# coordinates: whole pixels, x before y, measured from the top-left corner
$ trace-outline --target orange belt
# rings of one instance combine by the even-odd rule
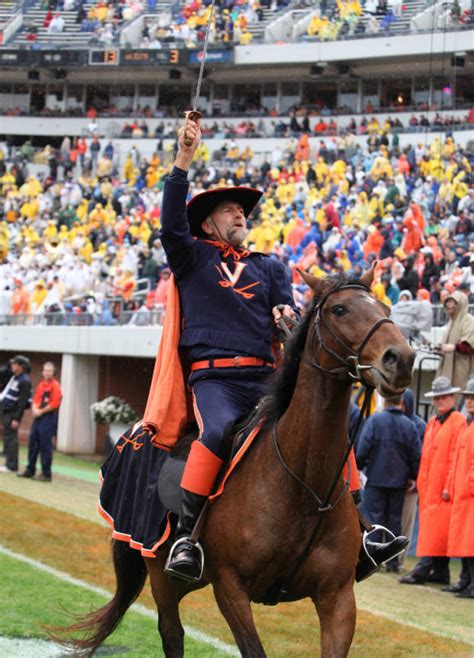
[[[191,366],[191,371],[203,369],[218,368],[249,367],[265,366],[273,368],[276,366],[271,362],[267,362],[263,359],[255,357],[251,357],[235,356],[237,357],[211,359],[195,362]]]

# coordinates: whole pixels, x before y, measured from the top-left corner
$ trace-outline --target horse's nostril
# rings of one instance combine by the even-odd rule
[[[399,361],[399,352],[393,348],[386,350],[382,358],[382,362],[385,368],[389,369],[396,367]]]

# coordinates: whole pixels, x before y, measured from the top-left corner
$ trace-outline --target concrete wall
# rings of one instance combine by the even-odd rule
[[[0,326],[0,365],[6,362],[14,355],[20,353],[29,357],[32,363],[32,380],[34,389],[41,378],[42,363],[51,359],[57,367],[57,375],[63,391],[63,399],[59,414],[58,430],[56,443],[58,450],[73,454],[103,453],[105,440],[106,427],[93,424],[90,415],[90,404],[111,395],[116,395],[126,400],[141,417],[144,411],[162,327],[110,327],[36,327],[26,326],[10,327]],[[31,411],[26,411],[20,429],[20,441],[26,444],[32,421]]]
[[[406,55],[410,56],[468,51],[473,49],[473,30],[412,34],[398,36],[386,36],[329,42],[306,42],[235,46],[235,65],[258,65],[271,64],[276,61],[287,63],[303,63],[314,64],[320,62],[374,60],[379,58],[390,59]]]
[[[46,353],[106,356],[126,356],[155,358],[160,339],[162,330],[161,326],[143,327],[128,326],[106,327],[76,327],[54,326],[36,326],[28,325],[8,326],[2,325],[0,329],[0,352],[23,351],[42,352]]]

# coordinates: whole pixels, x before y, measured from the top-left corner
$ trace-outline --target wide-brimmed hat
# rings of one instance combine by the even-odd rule
[[[466,389],[460,392],[464,395],[474,395],[474,377],[470,379],[469,380],[466,385]]]
[[[23,367],[24,371],[28,373],[31,372],[31,365],[30,360],[26,357],[22,355],[15,355],[10,361],[10,363],[15,363]]]
[[[425,394],[425,397],[430,397],[432,398],[457,393],[461,391],[461,387],[454,387],[452,384],[450,379],[443,376],[441,376],[434,379],[432,383],[431,391]]]
[[[191,199],[187,206],[187,215],[192,235],[196,237],[199,237],[204,235],[201,225],[217,205],[222,202],[229,200],[234,201],[242,205],[245,217],[248,217],[262,196],[263,192],[254,188],[244,187],[221,187],[204,192],[197,195]]]

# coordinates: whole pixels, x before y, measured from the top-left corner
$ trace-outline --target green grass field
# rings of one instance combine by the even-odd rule
[[[98,492],[97,463],[55,454],[52,484],[16,478],[10,474],[0,474],[0,544],[91,585],[113,591],[114,579],[109,546],[110,533],[98,516],[95,507]],[[402,587],[393,574],[378,574],[355,587],[358,606],[357,628],[350,654],[350,658],[395,658],[474,657],[473,602],[460,600],[439,591],[439,587]],[[104,604],[103,597],[73,585],[0,553],[0,658],[42,658],[45,653],[2,653],[2,637],[45,638],[42,624],[62,625],[69,622],[63,608],[79,614]],[[270,658],[303,658],[319,655],[319,632],[317,618],[312,604],[308,600],[274,607],[254,606],[256,624]],[[108,641],[106,655],[150,657],[162,655],[155,621],[130,610],[125,617],[124,623]],[[181,607],[183,623],[229,645],[233,645],[233,638],[214,601],[211,588],[207,588],[186,598]],[[202,657],[224,655],[211,645],[188,638],[186,655]],[[155,610],[148,584],[139,600],[150,610]],[[459,563],[454,561],[452,577],[456,579]],[[407,569],[414,563],[410,558]]]
[[[18,638],[31,638],[48,639],[44,626],[66,625],[72,621],[66,610],[75,614],[85,613],[104,604],[106,599],[76,586],[61,581],[46,573],[41,572],[10,557],[0,554],[1,593],[0,602],[0,636]],[[146,656],[156,656],[159,643],[155,622],[131,610],[119,628],[105,644],[103,650],[97,655],[125,655],[129,658],[142,658]],[[216,658],[225,654],[188,638],[185,639],[186,655],[192,658]],[[0,656],[7,658],[2,654],[0,640]]]

